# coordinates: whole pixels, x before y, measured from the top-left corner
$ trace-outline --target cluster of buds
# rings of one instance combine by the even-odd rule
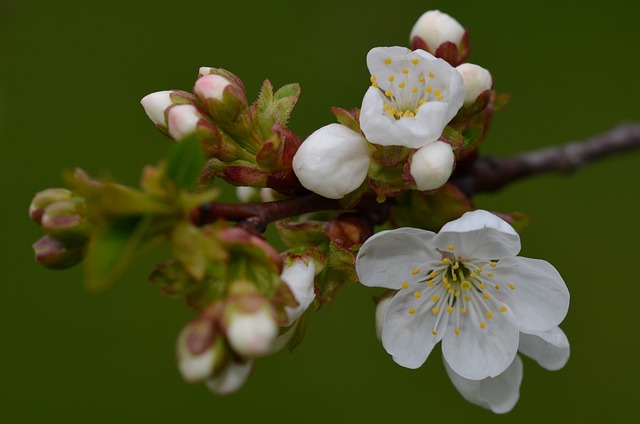
[[[212,391],[218,394],[230,393],[240,388],[250,373],[255,359],[278,351],[285,347],[300,330],[299,319],[315,298],[314,288],[315,266],[312,258],[300,256],[283,258],[264,240],[237,227],[206,226],[202,230],[206,237],[213,238],[227,254],[215,260],[208,261],[204,274],[198,279],[178,261],[171,261],[159,266],[150,278],[159,285],[164,294],[175,297],[184,297],[189,305],[199,312],[199,316],[182,330],[177,341],[176,355],[180,373],[187,382],[205,382]]]
[[[291,160],[300,143],[298,137],[285,126],[301,92],[297,84],[286,85],[274,93],[269,80],[264,83],[258,100],[252,105],[248,104],[245,88],[239,77],[223,69],[201,67],[192,93],[176,90],[155,92],[144,97],[141,102],[148,116],[160,131],[177,142],[194,135],[200,140],[209,161],[200,179],[201,186],[209,187],[214,178],[221,178],[236,186],[269,187],[285,194],[292,195],[303,191],[291,168]]]
[[[449,16],[438,11],[431,11],[424,14],[415,25],[411,33],[411,44],[414,51],[401,47],[380,47],[372,49],[367,56],[367,65],[371,74],[371,85],[364,97],[361,109],[350,112],[337,108],[333,110],[340,124],[331,124],[321,128],[312,134],[303,142],[293,160],[294,170],[303,186],[325,197],[340,199],[354,192],[370,189],[382,200],[387,196],[396,196],[408,190],[431,191],[438,189],[449,179],[457,161],[467,156],[477,148],[491,116],[492,104],[496,95],[492,90],[493,81],[489,71],[477,65],[464,63],[469,51],[468,34],[459,23]]]
[[[64,188],[48,188],[36,194],[29,208],[29,217],[43,229],[46,234],[33,244],[36,260],[47,268],[54,269],[64,269],[75,265],[83,260],[88,237],[88,225],[85,216],[85,204],[83,198]]]

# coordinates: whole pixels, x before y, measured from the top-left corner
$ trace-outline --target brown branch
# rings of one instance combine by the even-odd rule
[[[482,192],[492,192],[520,179],[530,176],[553,172],[568,174],[577,170],[590,162],[635,149],[640,149],[640,124],[629,123],[621,125],[607,132],[582,141],[578,141],[502,158],[481,157],[472,166],[463,172],[452,177],[451,182],[468,196]],[[202,225],[220,219],[236,221],[242,226],[257,234],[263,232],[269,223],[282,219],[312,212],[335,210],[345,210],[338,200],[328,199],[315,194],[309,194],[301,197],[265,203],[224,203],[212,202],[193,211],[191,218],[195,225]],[[373,224],[379,224],[387,220],[389,203],[378,204],[373,194],[365,194],[355,209],[362,213]]]
[[[640,124],[631,123],[620,125],[609,131],[582,141],[578,141],[519,154],[514,156],[500,158],[484,157],[478,159],[473,166],[462,174],[454,176],[451,181],[464,193],[468,196],[482,192],[492,192],[523,178],[530,176],[553,172],[568,174],[576,171],[588,163],[613,155],[640,148]]]

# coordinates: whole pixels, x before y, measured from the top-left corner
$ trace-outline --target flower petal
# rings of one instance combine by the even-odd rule
[[[376,306],[375,317],[376,331],[376,335],[379,341],[381,341],[382,335],[382,330],[384,322],[384,318],[389,305],[391,303],[392,297],[386,297],[381,299]]]
[[[468,312],[459,322],[460,333],[456,334],[452,331],[447,332],[443,340],[442,349],[444,357],[450,367],[458,374],[465,378],[473,380],[479,380],[489,377],[494,377],[502,373],[511,363],[516,355],[518,347],[519,331],[515,317],[509,310],[495,314],[491,319],[485,319],[484,314],[478,307],[479,303],[468,303]],[[454,326],[455,315],[451,314],[449,326]],[[485,323],[484,328],[481,323]]]
[[[539,365],[548,370],[553,371],[561,369],[568,361],[570,354],[570,349],[569,342],[565,334],[558,326],[545,332],[536,332],[529,334],[521,332],[520,337],[519,351],[535,360]]]
[[[315,266],[313,261],[309,261],[309,264],[305,264],[302,260],[296,260],[292,265],[284,268],[281,274],[281,278],[289,287],[299,305],[295,307],[284,306],[288,319],[288,325],[292,323],[301,316],[303,312],[307,309],[315,297],[314,286]]]
[[[482,209],[466,213],[459,218],[444,225],[432,243],[441,250],[446,250],[448,246],[455,246],[457,253],[467,259],[498,259],[516,256],[520,250],[520,237],[513,228],[505,221],[493,214]]]
[[[549,330],[559,325],[567,314],[570,296],[567,288],[562,278],[556,269],[546,261],[521,257],[502,259],[493,270],[495,281],[503,288],[495,291],[496,297],[511,308],[519,324],[522,331],[529,333]]]
[[[356,270],[362,284],[371,287],[381,287],[398,289],[402,286],[402,282],[411,279],[413,269],[422,265],[431,260],[440,260],[440,254],[428,245],[435,234],[429,231],[407,227],[394,230],[382,231],[369,238],[360,249],[356,261]]]
[[[395,362],[404,367],[414,369],[420,367],[426,360],[433,348],[442,338],[446,331],[447,319],[440,319],[437,328],[437,334],[432,334],[436,321],[437,315],[433,314],[430,308],[420,306],[420,301],[415,298],[413,290],[402,290],[393,297],[386,310],[382,332],[382,343],[387,352],[392,355]],[[413,315],[410,311],[414,311]]]
[[[221,371],[205,381],[207,387],[215,394],[224,395],[232,393],[238,390],[245,382],[250,375],[253,369],[253,361],[249,361],[242,363],[231,360]]]
[[[475,404],[491,410],[495,413],[501,414],[509,412],[515,405],[519,398],[519,391],[523,375],[523,366],[522,361],[519,356],[516,356],[511,364],[504,372],[493,378],[489,377],[481,380],[469,380],[457,374],[444,362],[446,371],[453,384],[461,395],[468,401]]]

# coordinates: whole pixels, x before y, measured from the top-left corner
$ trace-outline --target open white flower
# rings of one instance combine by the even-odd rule
[[[513,363],[519,345],[520,333],[539,335],[558,326],[568,312],[569,294],[566,285],[554,267],[545,261],[516,256],[520,249],[520,238],[509,224],[489,212],[477,210],[445,225],[438,234],[414,228],[403,228],[378,233],[365,242],[357,256],[356,269],[361,282],[365,285],[398,290],[386,309],[382,331],[382,344],[397,363],[408,368],[417,368],[423,364],[436,344],[441,340],[444,359],[453,372],[467,380],[480,380],[502,374]]]
[[[365,94],[360,115],[360,124],[367,139],[372,143],[388,146],[392,145],[419,148],[432,142],[440,137],[445,126],[457,113],[463,104],[465,97],[465,91],[462,77],[450,64],[422,50],[412,51],[402,47],[376,47],[367,54],[367,65],[371,74],[372,85]]]
[[[292,161],[293,170],[301,183],[307,189],[327,198],[338,199],[357,189],[366,179],[370,162],[370,146],[362,135],[345,126],[333,123],[323,127],[314,132],[301,144]]]

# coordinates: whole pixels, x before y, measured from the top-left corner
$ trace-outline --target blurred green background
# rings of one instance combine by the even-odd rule
[[[144,255],[110,291],[94,295],[83,289],[80,268],[53,273],[34,263],[30,246],[41,234],[25,213],[35,191],[61,184],[60,169],[80,166],[93,175],[109,174],[126,183],[136,185],[142,165],[156,162],[169,144],[146,118],[138,100],[148,93],[169,88],[191,89],[199,66],[225,67],[242,77],[252,99],[265,77],[277,86],[299,81],[303,93],[290,126],[302,136],[332,121],[330,106],[358,107],[369,82],[364,57],[372,46],[406,44],[411,27],[422,11],[438,8],[452,15],[471,31],[472,61],[491,70],[497,91],[512,93],[512,103],[497,115],[482,152],[503,155],[578,139],[607,130],[623,120],[640,120],[637,3],[632,1],[584,2],[381,1],[377,0],[347,2],[343,0],[245,2],[142,0],[136,1],[0,0],[0,179],[2,186],[2,249],[0,422],[9,423],[53,421],[105,423],[122,422],[431,422],[437,420],[487,422],[629,422],[637,413],[638,349],[637,304],[640,288],[637,264],[640,151],[590,166],[572,177],[546,176],[513,185],[499,193],[477,197],[477,206],[500,211],[523,211],[533,218],[523,237],[523,256],[545,258],[563,274],[573,296],[569,314],[562,327],[571,341],[572,357],[565,369],[551,374],[526,358],[520,404],[507,416],[497,416],[462,400],[443,371],[438,348],[420,370],[406,370],[394,364],[374,336],[372,290],[362,287],[345,287],[332,306],[311,313],[307,339],[293,354],[285,352],[258,361],[253,377],[239,394],[216,398],[203,386],[183,383],[173,362],[175,335],[194,316],[181,302],[163,298],[145,278],[160,254]]]

